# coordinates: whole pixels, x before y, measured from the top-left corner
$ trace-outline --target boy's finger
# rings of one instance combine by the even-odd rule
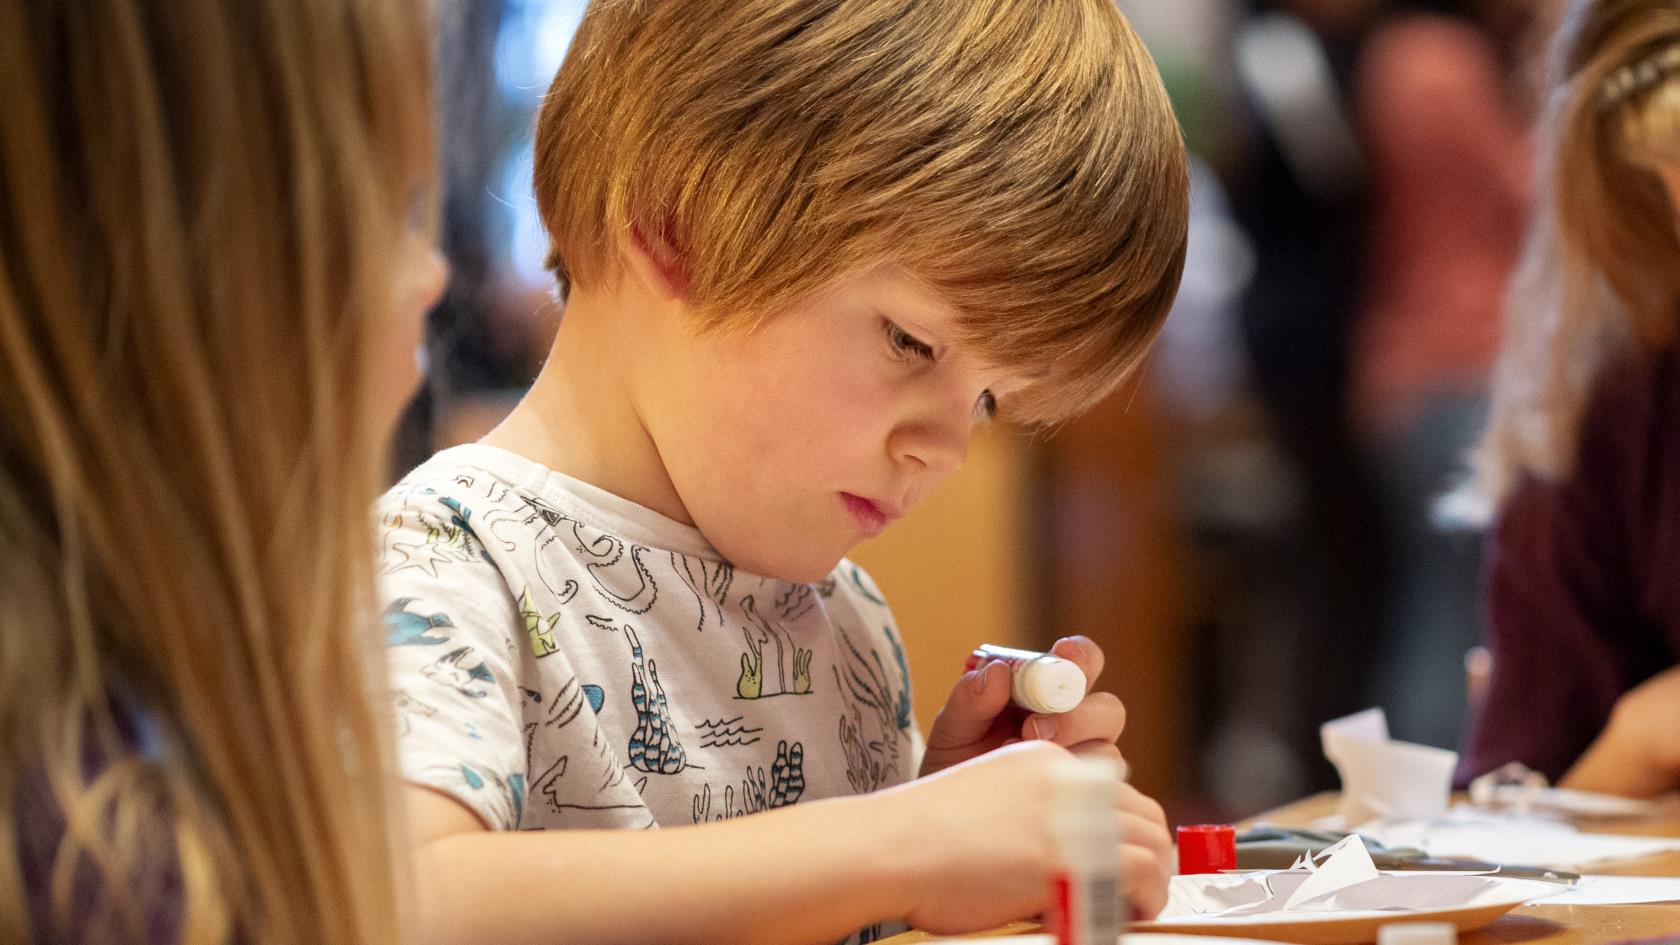
[[[927,735],[928,748],[947,748],[968,745],[981,740],[987,735],[997,717],[1010,703],[1010,668],[1002,662],[992,662],[965,674],[954,688],[945,705],[936,717]]]
[[[1151,851],[1144,847],[1127,844],[1121,848],[1120,855],[1121,868],[1127,895],[1136,918],[1147,920],[1155,917],[1166,904],[1170,869]]]
[[[1099,692],[1090,694],[1077,706],[1069,712],[1053,715],[1034,714],[1025,720],[1022,728],[1023,737],[1051,740],[1066,747],[1088,742],[1116,742],[1122,734],[1126,720],[1126,711],[1119,698],[1111,693]]]
[[[1105,666],[1105,657],[1102,650],[1094,641],[1082,635],[1076,635],[1058,640],[1049,651],[1052,655],[1072,661],[1079,666],[1086,678],[1088,693]]]

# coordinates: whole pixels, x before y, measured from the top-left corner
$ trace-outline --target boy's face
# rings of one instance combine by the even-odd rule
[[[1029,378],[981,361],[956,345],[958,314],[899,268],[883,265],[768,319],[754,331],[698,332],[672,318],[656,332],[640,412],[678,495],[696,526],[726,559],[749,571],[787,580],[814,581],[824,577],[854,545],[878,534],[962,464],[974,426],[987,418],[992,405],[1025,387]]]

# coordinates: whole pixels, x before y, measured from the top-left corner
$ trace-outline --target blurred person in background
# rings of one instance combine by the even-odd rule
[[[1351,113],[1354,71],[1378,7],[1373,0],[1266,0],[1256,3],[1233,37],[1246,143],[1223,167],[1233,216],[1253,245],[1253,274],[1239,305],[1239,325],[1253,385],[1282,464],[1280,490],[1292,512],[1262,537],[1260,553],[1245,556],[1245,594],[1255,599],[1241,618],[1245,636],[1269,641],[1263,652],[1238,640],[1235,686],[1262,686],[1270,708],[1237,713],[1221,743],[1276,758],[1279,749],[1250,728],[1252,715],[1268,717],[1273,739],[1286,743],[1299,772],[1276,777],[1290,794],[1334,785],[1334,774],[1317,749],[1317,723],[1370,705],[1383,577],[1380,513],[1374,479],[1359,448],[1350,410],[1352,328],[1364,290],[1369,207],[1366,162]],[[1247,770],[1261,760],[1220,750],[1217,768]],[[1255,654],[1277,660],[1271,671],[1255,672]],[[1277,656],[1289,653],[1313,653],[1312,664]]]
[[[1376,473],[1383,510],[1385,581],[1378,675],[1371,702],[1384,706],[1395,729],[1410,741],[1453,746],[1464,726],[1466,701],[1456,684],[1443,694],[1441,681],[1462,679],[1465,652],[1479,640],[1479,545],[1473,531],[1444,529],[1431,517],[1431,507],[1450,487],[1485,420],[1485,391],[1498,342],[1500,307],[1518,256],[1533,185],[1527,97],[1519,89],[1521,53],[1533,4],[1520,0],[1413,1],[1389,6],[1370,34],[1356,68],[1354,109],[1371,172],[1372,211],[1365,249],[1367,279],[1353,345],[1354,402],[1363,446]]]
[[[420,316],[442,290],[443,266],[431,247],[431,152],[427,18],[422,5],[394,0],[88,0],[75,4],[0,1],[0,456],[0,941],[396,945],[399,933],[388,715],[368,696],[385,689],[373,594],[371,501],[378,486],[380,444],[415,381]]]
[[[1467,734],[1460,781],[1515,760],[1571,787],[1645,796],[1680,787],[1680,742],[1673,722],[1680,714],[1680,507],[1680,370],[1675,353],[1680,257],[1675,207],[1680,206],[1680,11],[1671,0],[1576,0],[1569,5],[1551,55],[1541,134],[1538,208],[1509,301],[1488,426],[1458,513],[1495,517],[1489,547],[1488,640],[1493,662],[1489,691]]]

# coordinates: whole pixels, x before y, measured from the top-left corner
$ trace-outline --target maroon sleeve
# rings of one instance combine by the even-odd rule
[[[1511,761],[1519,761],[1555,780],[1569,768],[1603,727],[1619,695],[1651,673],[1651,630],[1641,618],[1634,550],[1643,519],[1657,511],[1643,508],[1648,489],[1655,369],[1642,365],[1618,365],[1606,374],[1584,417],[1574,475],[1564,483],[1529,482],[1520,487],[1503,508],[1488,542],[1486,602],[1488,645],[1494,660],[1487,699],[1473,713],[1458,774],[1459,783]]]

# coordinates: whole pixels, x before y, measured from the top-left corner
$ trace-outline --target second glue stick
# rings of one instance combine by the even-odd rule
[[[1078,706],[1086,694],[1087,680],[1077,664],[1054,655],[986,644],[976,649],[968,660],[966,670],[972,670],[985,663],[999,661],[1009,663],[1012,671],[1012,699],[1021,709],[1044,714],[1058,714],[1067,712]]]
[[[1117,852],[1121,842],[1119,819],[1115,815],[1115,801],[1121,770],[1110,760],[1092,757],[1067,759],[1056,768],[1053,784],[1054,807],[1050,826],[1058,863],[1052,878],[1052,901],[1046,919],[1058,945],[1112,945],[1119,937],[1124,910],[1120,890]]]

